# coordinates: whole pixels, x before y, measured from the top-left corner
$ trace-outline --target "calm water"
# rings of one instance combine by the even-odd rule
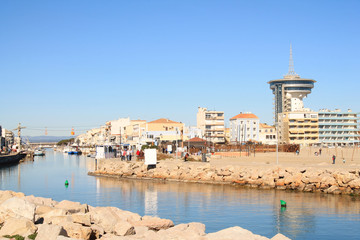
[[[337,196],[321,194],[288,192],[282,191],[249,189],[231,186],[181,183],[167,183],[137,180],[122,180],[88,176],[87,172],[94,169],[94,159],[78,156],[70,156],[48,150],[45,157],[35,157],[35,162],[27,162],[14,166],[0,169],[1,189],[17,191],[30,195],[50,197],[58,201],[66,199],[88,204],[94,206],[113,206],[143,215],[149,215],[172,219],[175,224],[191,222],[201,222],[205,224],[207,232],[213,232],[233,226],[240,226],[253,232],[270,238],[279,232],[293,239],[360,239],[360,199],[349,196]],[[280,208],[279,203],[280,199],[287,201],[288,206],[285,210]],[[70,183],[69,187],[65,188],[64,183],[67,178]]]

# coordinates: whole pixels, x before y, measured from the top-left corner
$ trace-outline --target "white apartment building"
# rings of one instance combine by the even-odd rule
[[[323,109],[318,112],[319,124],[319,140],[320,144],[330,146],[339,146],[352,145],[360,142],[359,127],[359,122],[358,113],[353,112],[349,109],[350,110],[344,112],[339,109],[332,111],[327,109]]]
[[[259,140],[262,144],[269,145],[274,145],[277,143],[277,139],[276,128],[273,126],[268,126],[270,125],[260,123],[259,126]]]
[[[197,128],[201,129],[204,135],[204,139],[211,142],[216,143],[224,143],[225,141],[225,132],[224,115],[224,111],[207,110],[207,108],[203,108],[199,107],[198,109],[197,118]]]
[[[230,142],[234,143],[239,142],[255,141],[259,142],[259,118],[255,115],[251,113],[240,113],[230,119]]]

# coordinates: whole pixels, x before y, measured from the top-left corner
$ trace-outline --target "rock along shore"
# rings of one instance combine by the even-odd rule
[[[266,240],[267,238],[253,233],[240,227],[234,227],[225,229],[218,232],[206,234],[204,224],[195,222],[176,225],[175,227],[171,220],[148,216],[143,216],[113,207],[93,207],[86,204],[82,204],[65,200],[58,202],[48,198],[30,196],[26,196],[22,193],[18,193],[10,191],[0,191],[0,239],[7,239],[15,235],[22,236],[26,239],[49,240],[84,239],[86,240],[99,239],[107,240],[128,239],[146,239],[163,240],[167,239],[216,240],[224,239],[259,240]],[[290,239],[281,234],[277,234],[271,240],[287,240]]]
[[[142,162],[126,162],[115,159],[100,159],[97,166],[97,170],[93,172],[89,172],[90,175],[101,176],[130,178],[143,179],[154,179],[172,181],[195,182],[201,183],[224,184],[234,184],[263,189],[269,189],[294,190],[306,192],[321,192],[333,194],[351,194],[360,195],[360,169],[336,169],[324,168],[301,167],[263,166],[214,166],[209,163],[189,162],[182,162],[160,161],[155,168],[150,169]]]

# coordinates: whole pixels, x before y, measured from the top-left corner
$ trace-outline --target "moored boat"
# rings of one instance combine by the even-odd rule
[[[19,163],[21,159],[25,158],[27,154],[24,152],[18,152],[20,153],[4,155],[0,155],[0,166],[2,165],[6,165],[15,164]]]
[[[34,156],[44,156],[45,154],[45,150],[41,149],[42,148],[38,148],[34,150]]]
[[[68,155],[81,155],[82,153],[82,152],[79,148],[78,146],[72,146],[72,148],[68,151]]]

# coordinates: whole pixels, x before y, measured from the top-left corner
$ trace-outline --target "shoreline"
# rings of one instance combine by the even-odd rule
[[[221,240],[231,239],[238,240],[269,240],[269,238],[257,235],[247,230],[237,226],[228,228],[212,233],[206,233],[204,224],[196,222],[187,223],[183,223],[176,225],[170,220],[149,216],[144,216],[114,207],[93,207],[89,205],[65,200],[59,202],[55,201],[50,198],[36,197],[32,195],[27,196],[20,192],[6,191],[0,191],[0,239],[5,236],[15,236],[15,235],[38,240],[62,240],[83,239],[88,240],[101,239],[106,240],[129,239],[140,239],[159,240],[157,239]],[[279,233],[270,240],[288,240],[290,239]]]
[[[326,166],[307,166],[257,165],[244,165],[242,164],[222,166],[217,163],[201,162],[187,162],[171,160],[160,160],[155,168],[148,169],[146,165],[142,162],[124,162],[117,159],[98,159],[97,170],[88,172],[88,175],[95,176],[144,180],[148,180],[176,182],[185,182],[207,184],[222,184],[242,186],[251,188],[288,190],[304,192],[318,192],[332,194],[337,194],[360,195],[360,168],[330,168]]]

